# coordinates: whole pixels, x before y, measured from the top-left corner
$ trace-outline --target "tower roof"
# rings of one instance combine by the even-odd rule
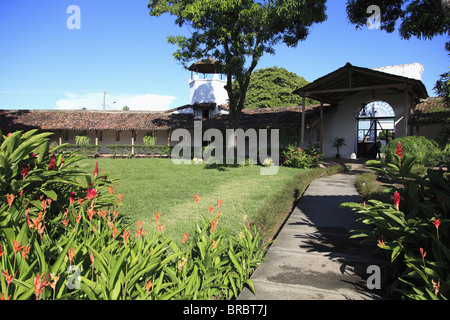
[[[187,70],[192,71],[205,74],[211,74],[222,73],[225,64],[222,62],[213,58],[208,58],[201,60],[194,63]]]

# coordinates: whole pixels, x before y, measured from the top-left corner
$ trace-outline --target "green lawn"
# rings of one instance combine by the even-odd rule
[[[133,221],[141,220],[146,228],[155,228],[154,212],[161,212],[160,220],[164,223],[167,232],[176,238],[193,228],[197,212],[197,205],[194,198],[194,193],[198,193],[201,198],[199,202],[200,213],[210,216],[208,206],[214,206],[214,213],[217,213],[217,200],[223,200],[221,211],[221,219],[218,227],[227,227],[237,231],[236,226],[241,223],[243,215],[247,215],[250,220],[254,220],[257,213],[273,195],[280,191],[296,174],[304,170],[284,167],[280,167],[277,174],[270,176],[261,176],[259,166],[209,168],[203,164],[199,165],[174,165],[170,159],[160,159],[139,158],[135,159],[87,159],[82,161],[80,166],[89,172],[94,169],[95,161],[99,162],[99,172],[106,170],[112,178],[118,178],[115,188],[116,192],[124,194],[121,212]]]

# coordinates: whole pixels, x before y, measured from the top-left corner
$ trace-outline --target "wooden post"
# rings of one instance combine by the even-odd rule
[[[324,127],[323,110],[323,102],[321,102],[320,105],[320,153],[323,154],[323,147]]]
[[[171,131],[169,130],[167,130],[167,146],[170,147],[171,137]]]
[[[408,89],[406,85],[405,84],[404,95],[404,135],[405,137],[408,136],[408,126],[410,109],[409,108],[409,100]]]
[[[98,130],[96,130],[95,133],[95,144],[97,147],[99,140],[98,136],[99,134]]]
[[[304,148],[304,144],[305,130],[305,98],[306,97],[302,96],[302,111],[301,128],[301,147]]]
[[[131,153],[133,156],[135,152],[134,149],[134,139],[135,133],[132,129],[131,134],[131,144],[132,146]]]

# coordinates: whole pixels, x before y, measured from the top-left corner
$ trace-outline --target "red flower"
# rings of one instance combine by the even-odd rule
[[[96,161],[94,172],[93,175],[94,173],[94,177],[97,177],[99,173],[98,165],[98,161]]]
[[[96,189],[95,189],[91,187],[89,187],[87,193],[86,197],[90,200],[94,199],[98,194]]]
[[[54,156],[52,156],[48,169],[51,170],[55,170],[56,168],[56,157]]]
[[[392,199],[393,199],[395,205],[398,212],[399,208],[400,198],[401,198],[399,193],[397,192],[399,191],[395,191]]]
[[[25,161],[22,166],[21,172],[23,177],[24,180],[27,174],[28,174],[31,169],[31,168]]]
[[[402,145],[401,142],[398,142],[396,150],[396,152],[395,152],[400,158],[401,159],[403,155]]]
[[[422,258],[423,259],[424,259],[427,253],[428,252],[424,251],[421,247],[420,250],[420,251]]]
[[[70,204],[72,204],[75,200],[75,195],[76,195],[74,191],[72,191],[69,198],[70,200]]]
[[[218,206],[219,210],[223,202],[223,200],[217,200]]]
[[[436,219],[431,222],[435,225],[437,231],[438,233],[438,229],[441,223],[441,220],[440,219]]]

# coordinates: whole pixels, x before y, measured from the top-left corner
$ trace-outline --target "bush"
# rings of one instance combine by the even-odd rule
[[[416,159],[416,164],[431,167],[435,166],[446,165],[447,162],[444,157],[436,142],[429,140],[422,136],[410,136],[406,137],[398,138],[389,142],[385,147],[383,151],[385,155],[385,161],[389,163],[394,163],[395,161],[394,155],[399,141],[402,143],[403,153],[406,158],[412,158]]]
[[[220,200],[216,207],[209,207],[210,219],[198,212],[196,228],[183,236],[181,245],[164,236],[164,226],[161,222],[160,213],[155,214],[156,229],[150,232],[144,231],[139,221],[134,231],[119,210],[123,196],[114,194],[114,186],[106,173],[99,173],[98,162],[90,174],[76,168],[76,163],[83,158],[75,153],[61,153],[62,145],[49,150],[48,136],[52,133],[38,134],[36,130],[25,133],[16,132],[6,137],[0,134],[0,299],[24,300],[29,299],[106,299],[230,299],[236,297],[245,285],[254,288],[249,276],[263,258],[265,247],[260,245],[261,236],[244,221],[238,237],[228,237],[226,229],[214,231],[220,219]]]
[[[341,205],[350,208],[363,216],[359,219],[372,228],[365,230],[354,230],[352,238],[361,238],[365,241],[371,241],[376,247],[378,252],[387,259],[387,263],[383,270],[384,284],[388,286],[388,292],[401,294],[402,298],[423,300],[428,299],[434,300],[438,299],[447,300],[450,295],[450,226],[449,222],[450,204],[450,175],[442,170],[436,172],[429,168],[425,176],[419,176],[411,172],[415,158],[407,158],[400,145],[394,154],[394,164],[388,164],[377,161],[369,161],[368,164],[374,165],[373,169],[380,174],[388,176],[398,183],[402,184],[403,188],[393,193],[392,202],[388,203],[371,199],[366,203],[345,203]]]
[[[283,150],[281,154],[281,160],[283,161],[283,165],[291,167],[300,168],[314,168],[318,166],[323,160],[323,155],[319,154],[316,148],[308,147],[304,149],[293,145],[288,145],[288,147]]]

